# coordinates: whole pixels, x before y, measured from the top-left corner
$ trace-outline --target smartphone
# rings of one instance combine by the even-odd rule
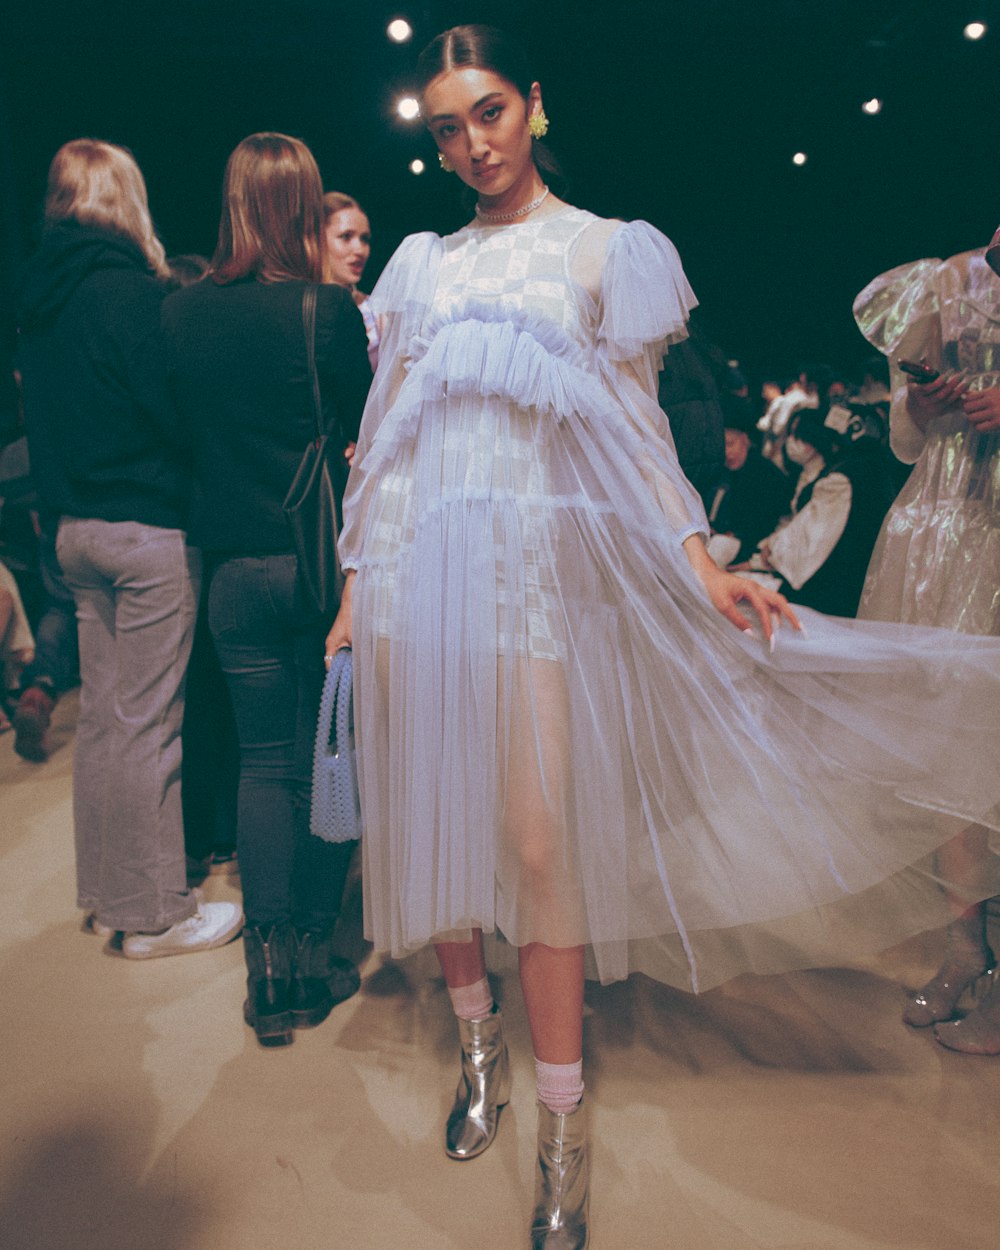
[[[924,385],[937,380],[940,375],[939,371],[925,363],[901,360],[898,367],[904,372],[915,379],[918,384]]]

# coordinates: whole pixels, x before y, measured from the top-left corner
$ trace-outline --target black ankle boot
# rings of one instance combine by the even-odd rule
[[[244,1019],[254,1029],[261,1046],[274,1047],[291,1044],[294,1039],[290,997],[293,935],[288,924],[276,924],[267,929],[246,927],[243,934],[245,957],[248,971],[247,998],[244,1004]]]
[[[293,935],[294,947],[294,960],[290,996],[291,1014],[295,1028],[315,1027],[326,1019],[335,1005],[356,993],[360,985],[360,976],[353,962],[333,954],[332,932],[321,933],[310,930],[296,930]]]

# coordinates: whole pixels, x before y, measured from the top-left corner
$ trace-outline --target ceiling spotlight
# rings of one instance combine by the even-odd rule
[[[982,38],[986,33],[988,28],[985,23],[979,22],[972,22],[965,26],[963,32],[965,39],[972,41],[976,41]]]
[[[882,111],[883,105],[883,101],[877,97],[873,97],[863,102],[862,107],[863,112],[871,117],[877,115]]]
[[[425,163],[422,159],[416,158],[409,163],[409,171],[415,175],[419,175],[425,172],[426,167]]]
[[[396,109],[398,114],[403,120],[410,121],[414,120],[420,115],[420,108],[418,100],[411,96],[404,96],[397,102]]]
[[[388,38],[395,43],[405,43],[413,36],[413,29],[409,22],[402,18],[398,18],[391,21],[388,25],[386,31]]]
[[[794,153],[792,159],[792,163],[797,166],[801,167],[807,162],[808,158],[807,154],[801,151]]]

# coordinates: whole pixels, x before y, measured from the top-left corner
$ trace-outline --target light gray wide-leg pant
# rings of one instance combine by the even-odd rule
[[[57,539],[57,556],[75,599],[79,626],[81,691],[74,769],[74,805],[78,906],[96,913],[99,923],[128,932],[161,930],[195,913],[196,900],[187,887],[181,799],[181,729],[186,671],[191,648],[200,576],[199,553],[187,547],[184,532],[137,523],[63,517]]]

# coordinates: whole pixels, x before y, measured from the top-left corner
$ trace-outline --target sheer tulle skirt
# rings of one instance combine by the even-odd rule
[[[397,956],[436,938],[497,930],[511,944],[588,945],[594,974],[607,982],[638,968],[675,985],[705,989],[747,969],[768,972],[828,962],[887,945],[948,918],[932,852],[970,823],[1000,824],[996,727],[1000,722],[1000,643],[937,631],[807,617],[808,637],[783,629],[775,654],[722,619],[708,603],[676,539],[666,532],[648,481],[658,468],[625,423],[548,414],[470,395],[424,402],[420,423],[383,440],[353,599],[358,756],[365,825],[364,872],[368,936]],[[976,877],[958,884],[969,899],[1000,891],[997,859],[984,855]]]

